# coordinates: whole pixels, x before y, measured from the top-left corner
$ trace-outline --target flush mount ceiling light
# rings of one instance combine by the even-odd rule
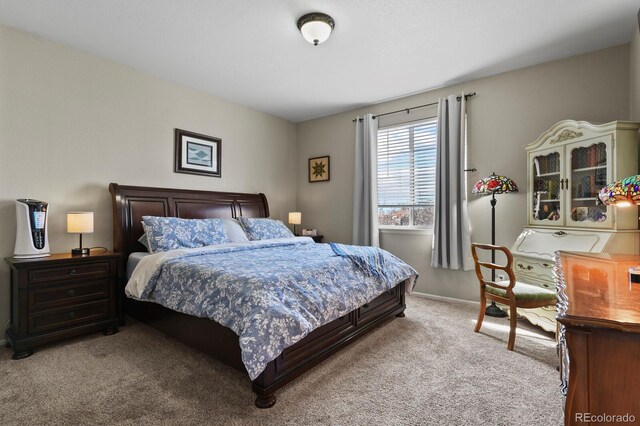
[[[297,26],[305,39],[316,46],[327,40],[335,26],[335,23],[332,17],[326,14],[317,12],[313,12],[304,15],[298,19]]]

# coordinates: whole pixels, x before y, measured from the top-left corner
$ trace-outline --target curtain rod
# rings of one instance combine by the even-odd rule
[[[412,110],[425,107],[436,105],[439,103],[437,102],[434,102],[426,104],[417,106],[398,110],[384,113],[371,116],[374,119],[384,116],[398,113],[402,112],[406,112],[407,114]],[[464,94],[465,100],[476,95],[476,92],[472,92],[465,95]],[[459,96],[455,99],[460,102],[461,96]],[[358,118],[352,120],[352,122],[357,122]],[[362,121],[362,118],[358,119]]]

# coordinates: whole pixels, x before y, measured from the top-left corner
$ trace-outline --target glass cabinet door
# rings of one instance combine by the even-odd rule
[[[556,151],[544,151],[533,157],[531,166],[533,187],[531,190],[532,197],[531,202],[531,223],[562,226],[561,215],[561,167],[560,152]]]
[[[606,186],[609,180],[607,171],[609,159],[607,144],[603,142],[591,142],[587,144],[583,143],[578,146],[567,145],[570,172],[568,176],[570,181],[569,214],[567,218],[567,226],[579,226],[598,227],[609,222],[607,207],[598,203],[597,196],[600,189]]]

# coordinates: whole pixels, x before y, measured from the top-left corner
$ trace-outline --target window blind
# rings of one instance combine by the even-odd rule
[[[435,198],[435,179],[437,120],[431,120],[378,130],[378,207],[391,207],[404,206],[408,207],[425,206],[433,206]]]

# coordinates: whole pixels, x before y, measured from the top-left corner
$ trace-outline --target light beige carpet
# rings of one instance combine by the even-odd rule
[[[243,424],[430,425],[560,425],[563,419],[554,341],[551,336],[520,320],[514,353],[507,351],[508,319],[487,318],[481,334],[472,333],[477,312],[474,306],[409,297],[406,317],[393,319],[277,392],[277,405],[267,411],[254,408],[254,397],[247,376],[142,324],[130,321],[118,334],[111,336],[93,335],[37,349],[31,358],[13,362],[10,349],[0,350],[0,425],[65,424],[74,425],[122,424],[239,425]]]

